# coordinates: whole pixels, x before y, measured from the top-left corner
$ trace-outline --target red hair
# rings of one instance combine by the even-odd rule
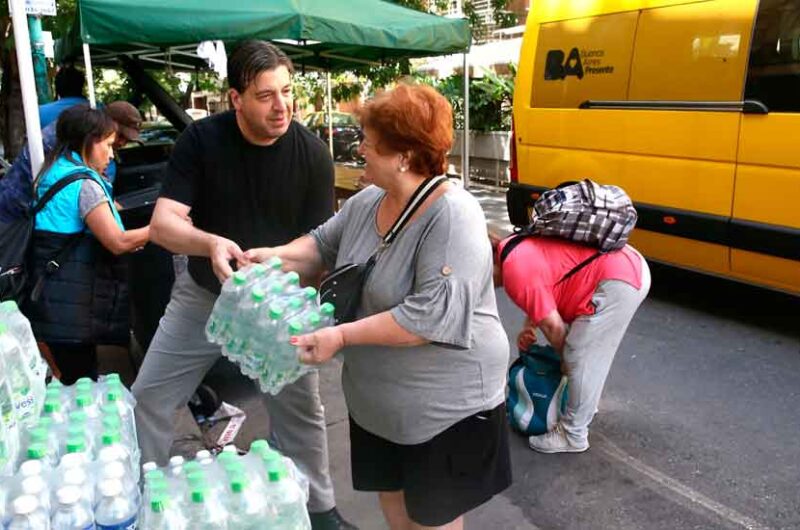
[[[426,176],[440,175],[446,172],[446,156],[452,145],[452,109],[450,103],[432,87],[416,85],[400,85],[393,90],[379,94],[367,103],[358,113],[363,128],[368,128],[377,134],[376,149],[384,155],[388,152],[401,153],[410,153],[409,166],[411,171]]]

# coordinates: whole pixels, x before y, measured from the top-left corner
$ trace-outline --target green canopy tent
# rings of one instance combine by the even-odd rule
[[[380,0],[230,0],[224,3],[217,0],[78,0],[76,18],[69,34],[59,45],[59,59],[78,59],[82,54],[87,66],[90,100],[94,97],[91,65],[117,65],[120,56],[133,57],[145,66],[193,70],[207,67],[207,63],[196,55],[198,42],[219,40],[228,43],[250,38],[269,40],[282,48],[300,69],[310,68],[330,71],[371,64],[376,65],[388,60],[465,52],[465,58],[471,42],[471,32],[467,19],[439,17]]]

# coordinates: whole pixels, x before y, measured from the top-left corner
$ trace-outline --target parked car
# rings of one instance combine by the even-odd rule
[[[358,147],[363,137],[360,124],[353,114],[341,112],[332,112],[333,148],[334,159],[338,161],[361,161],[358,152]],[[328,143],[328,112],[313,112],[305,118],[304,124],[325,142]]]

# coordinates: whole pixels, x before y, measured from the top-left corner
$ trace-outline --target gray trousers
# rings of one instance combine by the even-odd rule
[[[563,356],[568,372],[568,401],[565,414],[561,418],[561,424],[570,440],[578,445],[586,444],[588,437],[588,428],[596,411],[613,360],[630,322],[638,308],[649,292],[651,280],[649,268],[643,257],[641,287],[639,291],[625,281],[607,280],[600,283],[591,299],[595,307],[595,314],[577,317],[572,323],[566,336]]]
[[[185,405],[208,371],[221,356],[221,347],[206,341],[204,328],[217,297],[196,284],[186,271],[177,277],[168,306],[146,355],[132,390],[137,402],[135,414],[143,461],[155,461],[160,465],[166,465],[174,435],[173,417],[176,409]],[[334,493],[329,471],[326,426],[323,407],[320,399],[318,373],[314,371],[302,377],[295,383],[287,386],[276,396],[264,396],[272,428],[272,440],[282,452],[294,460],[298,467],[309,477],[310,485],[309,512],[325,512],[335,506]]]

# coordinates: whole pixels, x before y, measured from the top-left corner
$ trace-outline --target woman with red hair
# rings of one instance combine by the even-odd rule
[[[462,529],[464,514],[509,486],[511,479],[504,393],[509,344],[497,313],[492,277],[492,250],[485,233],[485,218],[478,202],[465,189],[433,177],[445,173],[446,156],[452,144],[452,111],[448,102],[432,88],[402,85],[371,100],[360,114],[364,138],[359,150],[365,161],[365,179],[373,185],[348,200],[335,216],[309,234],[281,247],[251,251],[247,258],[261,261],[278,254],[290,268],[310,278],[349,263],[365,263],[382,244],[382,239],[417,191],[443,181],[421,204],[389,246],[382,248],[365,282],[356,320],[295,338],[303,361],[315,365],[329,360],[339,351],[343,352],[342,382],[350,416],[351,460],[354,489],[377,492],[384,515],[391,529],[433,528]]]

